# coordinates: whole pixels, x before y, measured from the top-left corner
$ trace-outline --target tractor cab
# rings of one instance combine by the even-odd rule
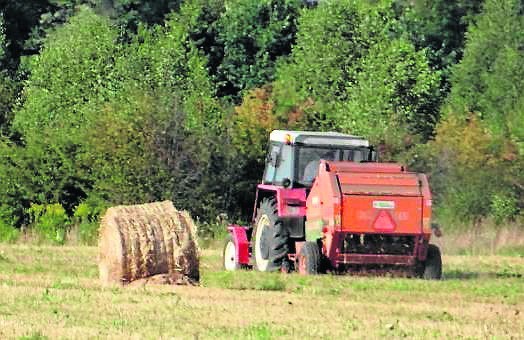
[[[310,188],[319,168],[320,160],[335,161],[371,162],[377,161],[377,155],[367,140],[361,137],[338,133],[326,132],[293,131],[275,130],[270,134],[270,140],[262,183],[269,185],[281,186],[287,188]]]

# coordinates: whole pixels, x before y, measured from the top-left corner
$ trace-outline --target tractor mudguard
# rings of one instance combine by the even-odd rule
[[[256,211],[260,202],[264,197],[271,196],[275,197],[277,202],[278,216],[282,218],[290,218],[305,217],[306,213],[306,188],[293,188],[289,189],[273,185],[259,184],[257,187],[256,199],[254,208],[253,221],[255,221],[256,216]]]
[[[233,224],[227,227],[228,232],[230,233],[234,243],[237,251],[235,253],[236,258],[236,262],[242,265],[249,265],[249,256],[250,258],[249,249],[249,241],[247,237],[247,230],[246,232],[247,227],[242,226]]]

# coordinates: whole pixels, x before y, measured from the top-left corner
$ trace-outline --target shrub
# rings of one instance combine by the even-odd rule
[[[104,202],[101,200],[96,198],[90,197],[76,207],[74,214],[75,222],[78,226],[78,231],[80,240],[82,244],[95,245],[98,237],[99,219],[106,207]]]
[[[4,219],[4,217],[0,215],[0,238],[0,242],[4,242],[11,243],[15,242],[18,238],[20,233],[19,230],[14,227]],[[2,213],[1,208],[0,209],[0,214]]]
[[[508,167],[498,140],[485,128],[485,123],[472,113],[466,120],[449,115],[438,124],[436,140],[430,144],[433,155],[437,158],[433,161],[431,179],[433,189],[436,193],[435,197],[439,219],[452,223],[471,221],[477,221],[490,215],[495,212],[492,200],[495,194],[505,192],[503,188],[508,185],[505,179]],[[502,211],[501,202],[497,201],[498,213],[503,215],[508,213]]]
[[[57,244],[65,244],[66,232],[71,223],[62,205],[56,203],[54,204],[45,205],[37,204],[32,204],[28,210],[31,220],[32,225],[38,236],[47,241]]]
[[[490,198],[494,189],[485,183],[489,178],[489,174],[475,174],[471,173],[469,177],[466,175],[457,176],[449,173],[448,178],[445,182],[447,186],[443,195],[438,202],[436,209],[436,213],[440,222],[455,228],[462,223],[467,222],[478,222],[483,218],[488,216],[490,209]]]
[[[10,243],[15,241],[18,239],[19,233],[18,229],[14,228],[14,223],[11,209],[6,206],[0,206],[0,242],[6,242]]]
[[[517,215],[519,211],[518,206],[518,200],[511,194],[494,194],[491,203],[491,214],[494,218],[496,223],[499,224],[512,219]]]
[[[4,242],[11,243],[15,242],[18,238],[20,233],[19,234],[19,230],[7,224],[0,220],[0,242]]]

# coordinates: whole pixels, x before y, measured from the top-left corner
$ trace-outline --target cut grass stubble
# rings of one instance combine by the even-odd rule
[[[0,244],[0,339],[35,335],[52,338],[120,337],[143,338],[254,338],[341,337],[346,338],[421,337],[520,337],[524,335],[523,313],[524,287],[523,279],[524,259],[517,257],[485,256],[444,256],[444,280],[439,282],[399,278],[377,278],[328,275],[309,277],[292,274],[245,272],[225,272],[221,269],[219,249],[205,249],[202,254],[200,287],[163,286],[149,285],[134,287],[104,286],[99,285],[96,263],[96,249],[88,247],[49,247]]]

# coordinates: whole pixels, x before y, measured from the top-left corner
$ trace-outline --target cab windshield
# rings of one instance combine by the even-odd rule
[[[318,172],[319,164],[321,159],[331,161],[352,161],[356,162],[369,161],[374,161],[370,156],[371,149],[367,148],[357,148],[337,149],[325,147],[302,146],[297,148],[296,155],[295,180],[299,185],[310,187]]]

